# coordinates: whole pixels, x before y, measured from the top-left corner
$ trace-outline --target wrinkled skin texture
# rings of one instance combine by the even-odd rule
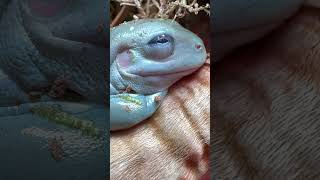
[[[214,4],[211,10],[213,12],[211,20],[213,24],[213,29],[212,42],[214,50],[215,50],[214,61],[219,61],[224,56],[232,50],[244,44],[249,43],[262,37],[283,23],[283,21],[287,19],[295,13],[304,1],[305,0],[254,0],[256,1],[248,0],[218,0],[210,3]]]
[[[177,81],[183,77],[192,73],[202,66],[206,58],[206,51],[201,39],[190,31],[184,28],[176,22],[171,20],[148,19],[127,22],[111,29],[110,69],[110,130],[118,130],[128,128],[133,126],[152,115],[165,97],[168,88]],[[140,102],[140,104],[128,101],[129,97]],[[122,92],[128,88],[135,93]],[[158,101],[154,100],[158,97]]]
[[[211,141],[212,148],[211,156],[212,179],[219,179],[316,179],[320,178],[318,168],[320,164],[319,153],[320,146],[319,141],[320,135],[319,131],[320,123],[319,119],[320,111],[319,105],[320,101],[319,97],[320,81],[319,77],[320,37],[320,10],[315,8],[303,8],[293,18],[270,35],[250,46],[244,47],[215,65],[216,72],[214,82],[214,99],[213,103],[214,109],[214,115],[211,127],[212,132]]]

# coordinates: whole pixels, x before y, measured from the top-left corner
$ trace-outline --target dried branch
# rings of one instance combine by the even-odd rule
[[[203,5],[199,5],[196,0],[111,0],[120,4],[120,6],[131,6],[136,8],[137,13],[133,14],[131,18],[138,19],[153,18],[157,18],[172,19],[181,18],[187,15],[188,14],[193,14],[197,15],[200,11],[203,11],[210,15],[210,5],[208,4]]]
[[[113,19],[111,24],[110,27],[113,27],[118,25],[123,21],[126,16],[128,12],[129,7],[127,6],[122,6],[121,10],[119,12],[114,19]]]

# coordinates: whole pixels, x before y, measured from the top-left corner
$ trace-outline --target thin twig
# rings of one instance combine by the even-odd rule
[[[206,12],[209,16],[210,13],[209,8],[210,10],[210,6],[209,4],[203,5],[200,6],[197,2],[199,0],[111,0],[117,2],[122,6],[124,5],[131,6],[135,7],[137,9],[137,13],[136,13],[132,15],[134,19],[155,18],[174,19],[179,18],[183,18],[185,15],[190,14],[197,14],[201,11],[202,11]]]
[[[125,19],[128,12],[128,6],[125,5],[121,7],[121,9],[115,18],[113,19],[111,24],[110,27],[113,27],[118,25]]]

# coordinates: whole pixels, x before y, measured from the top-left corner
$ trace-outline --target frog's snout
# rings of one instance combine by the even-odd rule
[[[196,52],[203,53],[205,51],[205,47],[203,42],[202,41],[202,40],[197,38],[193,43],[193,46],[195,47],[193,47]]]
[[[203,64],[204,63],[207,56],[206,49],[206,48],[203,42],[200,38],[195,38],[197,39],[194,39],[192,46],[193,46],[192,49],[194,49],[195,53],[194,53],[196,57],[200,58],[199,59],[198,63],[199,62],[201,64]]]

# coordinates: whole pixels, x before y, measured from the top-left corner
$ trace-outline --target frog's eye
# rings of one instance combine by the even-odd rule
[[[159,35],[155,37],[151,40],[150,40],[148,44],[152,45],[159,44],[164,44],[168,43],[173,42],[173,39],[170,35],[162,34],[160,35]]]
[[[161,34],[156,36],[149,41],[147,46],[145,49],[145,51],[149,57],[156,59],[164,59],[172,55],[172,54],[174,50],[174,40],[172,36],[165,34]]]
[[[30,13],[35,16],[47,18],[50,17],[55,16],[65,8],[67,4],[71,0],[27,0],[26,3],[27,6]]]

